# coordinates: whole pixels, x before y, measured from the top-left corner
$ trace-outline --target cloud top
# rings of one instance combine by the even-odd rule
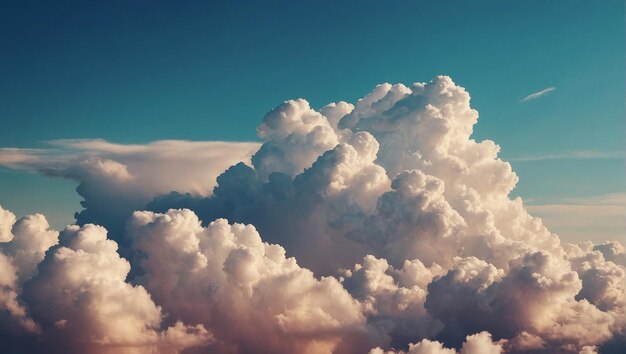
[[[18,351],[43,352],[44,348],[95,353],[113,350],[134,352],[235,353],[426,353],[465,354],[582,353],[607,352],[626,343],[626,276],[624,247],[618,242],[566,244],[526,209],[522,199],[509,197],[518,180],[510,164],[499,157],[499,146],[491,140],[477,141],[471,135],[479,113],[471,107],[469,93],[444,75],[425,83],[379,85],[356,103],[332,103],[316,111],[304,98],[285,102],[268,113],[257,131],[264,141],[248,161],[234,162],[217,176],[212,193],[200,194],[170,192],[144,202],[163,191],[152,180],[199,160],[176,161],[177,152],[196,147],[180,143],[169,146],[120,146],[100,141],[56,142],[67,149],[78,149],[80,160],[48,152],[35,163],[24,160],[22,166],[81,181],[78,191],[85,197],[85,210],[77,215],[77,223],[60,232],[50,230],[41,214],[19,219],[0,208],[0,338]],[[89,220],[103,221],[106,227],[93,225]]]

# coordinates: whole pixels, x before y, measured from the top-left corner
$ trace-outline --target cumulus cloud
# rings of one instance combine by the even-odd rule
[[[406,261],[401,269],[396,270],[383,259],[378,259],[373,256],[369,255],[363,258],[363,262],[355,265],[352,270],[342,270],[343,285],[362,305],[369,322],[381,332],[388,336],[392,346],[405,344],[415,337],[431,337],[439,333],[443,328],[443,324],[431,316],[424,307],[424,303],[427,293],[427,286],[432,280],[435,275],[439,275],[442,270],[437,264],[428,268],[418,260]]]
[[[257,130],[259,137],[268,140],[251,159],[260,176],[266,179],[271,172],[281,172],[293,176],[302,172],[305,167],[309,167],[322,153],[331,149],[337,145],[338,139],[329,121],[320,113],[310,108],[309,104],[304,98],[285,102],[267,114],[262,123]]]
[[[32,345],[28,350],[32,352],[62,353],[69,352],[100,353],[150,353],[154,352],[177,353],[186,348],[206,345],[212,342],[212,336],[202,325],[188,326],[179,321],[164,330],[159,330],[163,315],[159,306],[155,305],[147,291],[140,286],[134,286],[125,282],[131,264],[118,255],[116,242],[106,239],[106,229],[95,225],[69,226],[61,233],[49,229],[46,219],[41,215],[31,215],[21,219],[11,226],[14,237],[9,241],[0,244],[0,284],[2,288],[0,295],[0,328],[3,332],[2,337],[9,334],[12,338],[4,338],[8,347],[17,346],[16,351],[24,351],[24,346],[13,342],[24,338]]]
[[[503,345],[506,341],[493,342],[491,336],[488,332],[482,332],[467,336],[459,352],[452,348],[446,348],[443,343],[426,339],[424,339],[417,343],[409,345],[408,351],[385,351],[381,348],[377,348],[370,350],[369,354],[458,354],[499,354],[503,353]]]
[[[210,343],[211,337],[203,326],[188,327],[179,322],[162,332],[158,331],[163,315],[144,288],[126,283],[125,279],[130,269],[130,264],[118,255],[116,242],[106,239],[106,230],[93,224],[81,227],[69,226],[61,233],[59,246],[50,251],[39,267],[39,273],[25,284],[23,297],[30,308],[36,321],[44,328],[46,335],[54,336],[51,341],[56,342],[64,338],[58,345],[70,351],[90,352],[93,346],[97,352],[151,352],[158,348],[168,351],[177,352],[185,347]]]
[[[13,328],[16,324],[28,332],[36,333],[40,332],[39,326],[30,318],[24,305],[19,297],[23,283],[33,277],[37,272],[37,265],[42,261],[47,250],[58,242],[58,232],[51,230],[44,216],[40,214],[30,215],[16,220],[12,213],[0,207],[0,215],[6,215],[0,222],[0,228],[10,231],[10,237],[0,241],[0,283],[1,287],[0,296],[0,310],[5,309],[4,313],[0,315],[0,327]]]
[[[10,241],[13,237],[11,230],[12,226],[15,222],[16,218],[12,212],[5,210],[0,207],[0,242],[6,242]]]
[[[445,75],[426,83],[381,85],[354,104],[339,101],[315,110],[305,99],[289,100],[268,113],[258,130],[262,145],[247,152],[216,178],[215,185],[206,178],[203,192],[194,192],[185,176],[160,185],[153,181],[161,170],[151,166],[158,160],[166,170],[181,152],[154,146],[126,146],[97,141],[61,141],[59,146],[80,151],[97,151],[88,159],[37,151],[4,151],[4,164],[80,180],[86,208],[78,217],[80,226],[68,226],[59,237],[35,216],[16,221],[14,214],[0,209],[1,270],[1,333],[23,333],[10,343],[24,349],[22,338],[38,338],[46,344],[60,338],[67,349],[97,352],[119,347],[139,350],[233,353],[275,352],[326,353],[444,353],[448,354],[609,353],[626,343],[625,248],[618,242],[565,244],[526,208],[522,199],[509,197],[518,180],[509,163],[499,158],[499,146],[491,140],[477,141],[471,137],[479,113],[471,107],[469,93]],[[88,224],[90,220],[103,223],[123,248],[107,238],[105,228]],[[180,169],[199,160],[180,160]],[[218,163],[206,176],[216,176]],[[156,192],[163,194],[145,204]]]
[[[218,219],[203,227],[195,214],[188,210],[171,210],[164,214],[136,212],[129,224],[129,234],[141,258],[139,264],[146,274],[138,279],[172,317],[203,324],[215,333],[223,350],[236,346],[240,352],[252,353],[261,348],[272,353],[294,353],[345,352],[367,344],[370,332],[359,305],[334,277],[316,278],[312,272],[299,266],[294,258],[286,257],[284,249],[278,245],[264,243],[253,225],[229,224],[225,219]],[[182,295],[186,301],[179,301]]]

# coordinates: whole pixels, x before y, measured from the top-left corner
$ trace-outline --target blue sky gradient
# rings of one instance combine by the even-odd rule
[[[429,81],[434,75],[447,74],[469,91],[480,118],[474,134],[477,140],[492,139],[502,147],[501,156],[506,160],[579,151],[610,153],[624,151],[624,1],[514,1],[492,1],[316,1],[308,4],[287,1],[239,2],[219,1],[205,2],[121,1],[99,2],[57,1],[49,3],[0,1],[0,147],[45,147],[47,140],[73,138],[100,138],[121,143],[142,143],[162,139],[257,141],[255,129],[265,113],[286,99],[304,97],[315,107],[341,100],[352,102],[368,93],[377,83]],[[538,161],[511,161],[521,180],[514,193],[530,200],[548,202],[568,198],[625,192],[624,159],[614,157],[603,159],[554,159]],[[41,210],[59,223],[68,221],[79,206],[72,182],[0,169],[0,203],[19,214]],[[522,98],[550,87],[556,90],[522,103]]]

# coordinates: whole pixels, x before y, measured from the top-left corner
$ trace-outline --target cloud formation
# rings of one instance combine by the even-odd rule
[[[519,101],[522,102],[526,102],[537,99],[538,98],[546,95],[556,90],[556,87],[549,87],[540,91],[532,93],[526,96]]]
[[[98,139],[67,139],[47,142],[52,146],[46,149],[28,149],[0,148],[0,166],[44,173],[53,176],[69,178],[81,182],[90,177],[95,178],[102,177],[100,182],[117,183],[129,183],[135,180],[132,186],[133,193],[144,198],[150,198],[159,193],[166,193],[173,190],[191,193],[195,195],[209,195],[215,184],[215,178],[227,167],[240,161],[249,161],[250,157],[259,147],[259,143],[249,142],[226,142],[212,141],[206,142],[171,140],[162,140],[142,145],[134,144],[117,144]]]
[[[538,202],[531,203],[526,207],[530,212],[541,217],[551,229],[570,240],[581,242],[589,240],[602,241],[610,239],[623,239],[626,228],[626,193],[614,193],[583,198],[571,198],[542,204]]]
[[[155,196],[172,191],[205,196],[210,194],[216,182],[216,177],[229,166],[241,161],[249,161],[252,153],[258,149],[259,143],[211,142],[202,142],[171,140],[158,141],[143,145],[131,144],[117,144],[98,139],[85,139],[83,140],[58,140],[49,142],[53,146],[48,149],[22,149],[6,148],[0,149],[0,166],[17,169],[42,173],[49,176],[67,178],[79,183],[77,191],[84,200],[80,203],[84,208],[75,215],[78,224],[94,223],[106,227],[115,239],[123,242],[121,234],[125,220],[131,215],[132,211],[139,209]]]
[[[518,180],[509,163],[498,158],[499,146],[490,140],[476,141],[471,136],[479,115],[470,105],[470,95],[448,77],[440,76],[427,83],[381,85],[354,104],[336,102],[315,110],[303,99],[288,101],[270,111],[257,131],[264,142],[248,162],[235,163],[218,176],[212,193],[169,192],[123,213],[116,213],[116,204],[97,203],[104,198],[123,198],[129,185],[150,184],[156,170],[146,175],[123,154],[147,154],[115,145],[93,146],[102,154],[96,162],[72,161],[63,164],[63,176],[80,176],[87,209],[77,217],[78,226],[69,226],[59,234],[49,229],[42,215],[17,220],[13,214],[0,208],[0,296],[0,336],[7,337],[14,348],[27,348],[27,343],[48,343],[64,350],[100,353],[116,347],[140,352],[293,353],[424,353],[435,354],[610,353],[626,343],[626,255],[620,242],[566,244],[527,211],[521,198],[508,197]],[[87,214],[117,227],[113,234],[123,247],[108,238],[105,228],[87,223]],[[45,157],[35,165],[23,158],[22,166],[44,166]],[[80,142],[60,143],[84,149]]]
[[[596,159],[624,159],[626,156],[626,152],[622,151],[596,151],[590,150],[584,151],[572,151],[559,153],[540,155],[531,155],[511,158],[511,161],[518,161],[522,162],[533,161],[558,160],[573,160]]]
[[[145,286],[159,303],[166,309],[171,317],[202,324],[211,329],[220,341],[215,350],[227,352],[234,349],[241,352],[256,353],[261,347],[265,352],[286,353],[352,352],[360,348],[366,351],[370,332],[359,305],[334,277],[315,278],[312,272],[299,266],[294,258],[288,258],[281,246],[264,243],[253,225],[230,224],[221,218],[203,227],[195,214],[188,210],[171,210],[166,213],[136,212],[129,223],[128,229],[135,248],[142,256],[139,264],[146,274],[136,280]]]
[[[61,233],[49,230],[46,219],[41,215],[30,215],[8,226],[12,231],[12,239],[0,244],[0,281],[3,289],[0,295],[0,327],[3,339],[9,348],[14,347],[16,352],[27,351],[58,353],[74,352],[95,353],[150,353],[156,351],[166,353],[176,353],[185,348],[209,344],[214,338],[202,325],[187,326],[178,320],[173,326],[159,330],[163,317],[160,307],[153,302],[149,293],[142,286],[135,286],[125,282],[131,264],[118,255],[116,242],[106,239],[106,229],[95,225],[69,226]],[[25,335],[30,343],[25,348],[23,343],[14,343]],[[28,335],[38,337],[40,342],[34,342]]]

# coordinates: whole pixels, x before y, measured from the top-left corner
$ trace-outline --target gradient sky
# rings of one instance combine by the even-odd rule
[[[315,107],[341,100],[352,102],[368,93],[377,83],[429,81],[434,75],[447,74],[470,92],[474,108],[481,114],[474,138],[495,140],[502,148],[501,156],[511,162],[521,181],[514,193],[532,203],[547,204],[624,192],[624,1],[527,1],[507,2],[499,1],[316,1],[309,5],[287,1],[240,2],[220,1],[205,2],[119,1],[95,2],[0,2],[0,147],[43,148],[47,140],[67,138],[101,138],[118,143],[143,143],[161,139],[257,141],[255,129],[265,113],[286,99],[304,97]],[[80,208],[74,182],[0,169],[0,203],[20,215],[41,210],[57,225],[72,221],[72,212]],[[555,88],[531,99],[523,98],[550,88]]]

